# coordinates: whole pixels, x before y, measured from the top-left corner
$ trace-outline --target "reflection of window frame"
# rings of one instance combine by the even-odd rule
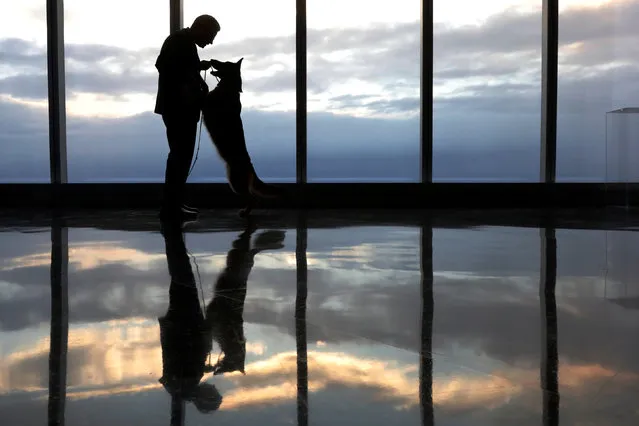
[[[358,205],[373,198],[383,199],[387,196],[392,198],[390,203],[402,203],[409,198],[409,204],[423,206],[452,202],[459,207],[459,197],[467,200],[462,202],[475,207],[489,206],[493,203],[506,203],[510,208],[535,205],[588,203],[598,205],[615,202],[611,197],[624,199],[624,188],[592,184],[555,185],[556,165],[556,145],[558,56],[558,0],[542,0],[542,70],[540,164],[540,184],[433,184],[432,174],[433,166],[433,0],[422,0],[421,20],[420,139],[420,172],[422,184],[366,184],[366,195],[360,195],[361,184],[307,184],[307,25],[306,0],[296,0],[296,184],[291,186],[303,187],[306,200],[317,199],[317,194],[323,195],[316,203],[321,205],[347,201],[348,205]],[[47,0],[47,7],[50,164],[51,180],[55,188],[67,183],[66,128],[65,111],[64,30],[63,0]],[[170,30],[183,27],[183,0],[170,0]],[[44,197],[55,202],[59,197],[48,189]],[[126,203],[140,202],[136,194],[130,193]],[[205,198],[211,199],[210,187],[227,188],[221,184],[211,184]],[[69,199],[81,199],[78,194],[69,194]],[[333,188],[345,192],[342,196],[333,192]],[[102,186],[108,192],[114,190],[106,184]],[[108,194],[111,199],[125,194]],[[26,185],[26,191],[33,191],[34,186]],[[552,192],[543,184],[553,184]],[[28,198],[41,198],[29,192]],[[148,194],[148,185],[140,193]],[[477,193],[469,198],[468,191]],[[445,188],[441,192],[431,188]],[[584,185],[590,189],[583,192]],[[100,185],[89,185],[94,189]],[[106,198],[103,194],[96,199]],[[356,195],[356,201],[350,195]]]
[[[68,300],[68,267],[69,263],[68,240],[68,229],[60,218],[55,218],[51,227],[51,272],[50,276],[51,292],[51,313],[50,336],[48,418],[50,424],[65,425],[65,414],[67,379],[68,329],[69,323]]]

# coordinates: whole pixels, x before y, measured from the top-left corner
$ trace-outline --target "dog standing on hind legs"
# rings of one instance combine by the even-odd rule
[[[258,198],[277,198],[283,195],[281,189],[265,183],[257,176],[247,149],[241,114],[242,107],[240,97],[242,90],[241,67],[243,58],[236,62],[223,62],[216,60],[211,60],[211,64],[214,69],[210,73],[219,78],[219,84],[207,94],[202,106],[203,122],[219,155],[225,163],[228,181],[231,188],[235,193],[246,199],[246,207],[239,212],[240,217],[248,217]]]

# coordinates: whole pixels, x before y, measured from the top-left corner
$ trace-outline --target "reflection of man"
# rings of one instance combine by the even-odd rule
[[[171,280],[169,291],[169,307],[167,313],[159,319],[163,366],[163,374],[159,381],[172,397],[172,425],[182,425],[184,421],[184,404],[190,400],[200,412],[209,412],[215,410],[221,405],[222,397],[213,384],[199,383],[205,372],[205,364],[211,349],[212,342],[211,335],[207,333],[197,288],[181,229],[177,224],[163,223],[163,234],[165,241],[167,262]]]
[[[197,51],[196,45],[202,48],[212,43],[217,34],[220,30],[220,26],[216,19],[209,15],[201,15],[195,19],[191,27],[184,28],[169,35],[163,44],[155,65],[159,74],[155,113],[162,115],[166,130],[169,147],[169,152],[166,165],[163,203],[161,217],[185,220],[197,217],[197,210],[185,205],[183,194],[193,156],[197,132],[197,125],[200,115],[200,103],[208,92],[208,88],[199,71],[210,69],[211,65],[210,61],[200,61]]]

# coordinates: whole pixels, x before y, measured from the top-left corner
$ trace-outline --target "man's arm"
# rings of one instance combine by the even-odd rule
[[[200,83],[201,78],[199,71],[207,69],[211,67],[210,61],[201,61],[197,65],[192,62],[188,51],[193,47],[190,42],[177,36],[167,38],[162,48],[155,65],[159,72],[167,77],[174,85],[195,85],[196,88]]]
[[[174,35],[167,38],[162,47],[155,65],[160,74],[165,75],[171,79],[171,80],[183,78],[187,75],[186,60],[185,52],[188,47],[181,39]]]
[[[169,85],[184,103],[188,105],[197,102],[199,92],[208,91],[204,89],[205,84],[199,73],[199,68],[202,64],[194,64],[190,60],[189,50],[193,47],[188,41],[177,36],[170,36],[165,42],[162,48],[155,65],[161,75],[164,75]]]

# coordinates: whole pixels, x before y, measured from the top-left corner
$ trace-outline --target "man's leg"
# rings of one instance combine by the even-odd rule
[[[197,123],[180,116],[162,116],[165,123],[169,148],[169,152],[166,165],[165,178],[163,211],[170,213],[183,213],[182,208],[184,197],[185,184],[187,179],[194,151],[197,128]]]
[[[181,166],[180,173],[181,192],[182,196],[181,201],[181,206],[186,209],[192,211],[196,210],[190,207],[187,208],[185,202],[185,189],[194,155],[197,136],[198,120],[189,119],[184,121],[183,125],[184,149],[183,157],[181,159],[180,168]]]

